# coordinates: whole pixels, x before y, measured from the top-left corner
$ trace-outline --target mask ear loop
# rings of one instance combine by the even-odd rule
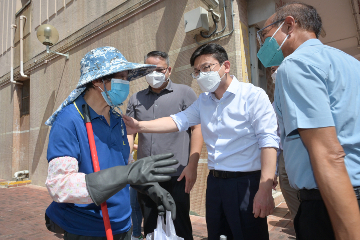
[[[270,40],[274,38],[274,35],[278,32],[285,22],[286,21],[284,21],[275,32],[272,36]]]
[[[279,51],[285,42],[288,38],[289,34],[285,37],[285,38],[280,46],[277,50],[278,51]]]
[[[102,79],[104,87],[104,91],[112,105],[113,106],[110,106],[111,111],[115,114],[118,114],[118,112],[116,112],[115,107],[119,110],[121,117],[122,118],[123,114],[123,113],[120,107],[118,107],[124,104],[122,102],[119,106],[115,106],[114,108],[114,106],[109,95],[105,85],[104,79],[103,81]],[[123,120],[121,119],[120,124],[121,122],[121,126],[122,136],[123,138],[125,134],[124,131]]]
[[[223,66],[224,63],[222,63],[220,67],[220,68],[217,72],[219,75],[219,70],[220,72],[222,66]],[[221,78],[220,75],[219,76],[221,80],[226,74],[225,72]]]
[[[286,22],[284,21],[275,32],[272,36],[270,40],[274,38],[274,36],[280,29],[284,24]],[[287,39],[289,35],[289,33],[285,38],[280,46],[277,50],[278,51],[279,51]]]

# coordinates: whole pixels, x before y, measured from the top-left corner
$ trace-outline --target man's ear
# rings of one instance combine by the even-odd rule
[[[230,63],[227,59],[226,62],[225,60],[223,64],[225,67],[225,73],[229,73],[230,71]]]
[[[291,16],[287,16],[285,19],[285,23],[283,27],[287,28],[286,29],[285,34],[287,31],[288,36],[289,35],[294,32],[294,30],[296,23],[295,19]]]
[[[103,82],[102,79],[97,79],[93,81],[92,82],[92,83],[95,87],[100,86],[100,87],[103,86]]]
[[[170,67],[168,67],[168,69],[169,77],[171,74],[172,68]]]

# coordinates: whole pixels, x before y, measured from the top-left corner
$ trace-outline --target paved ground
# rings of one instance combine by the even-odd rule
[[[62,239],[62,235],[56,235],[48,231],[45,227],[44,213],[47,206],[51,203],[51,199],[48,194],[46,188],[30,185],[24,186],[9,188],[0,188],[0,240],[5,239],[28,240],[55,240]],[[289,218],[289,213],[285,203],[282,203],[275,209],[274,214],[268,217],[268,225],[271,240],[276,240],[280,239],[284,240],[289,239],[295,239],[295,236],[292,223]],[[194,240],[206,240],[207,238],[205,218],[197,216],[191,216],[193,230]]]

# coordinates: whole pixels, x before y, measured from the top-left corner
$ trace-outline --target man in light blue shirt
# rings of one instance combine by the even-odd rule
[[[277,127],[277,122],[275,114],[268,97],[263,90],[248,83],[239,82],[236,77],[230,75],[230,63],[225,49],[217,44],[205,44],[196,49],[189,61],[194,68],[192,75],[197,81],[200,87],[204,91],[192,105],[183,111],[171,116],[151,121],[137,121],[129,117],[124,116],[128,131],[139,132],[159,132],[184,131],[194,125],[201,124],[201,129],[208,152],[208,166],[210,170],[207,183],[206,204],[206,217],[209,240],[218,240],[221,235],[225,235],[230,239],[255,239],[260,240],[269,238],[266,216],[273,212],[274,204],[272,193],[272,188],[276,165],[276,151],[278,147],[279,139],[276,133]]]
[[[266,64],[275,64],[274,60],[280,55],[281,50],[285,58],[278,69],[275,90],[275,96],[276,110],[281,131],[281,141],[284,149],[285,165],[291,186],[299,190],[300,206],[294,222],[297,239],[360,239],[359,227],[360,223],[359,205],[360,177],[360,62],[340,50],[324,45],[317,39],[321,29],[321,18],[313,7],[305,4],[296,3],[285,5],[266,21],[265,27],[259,31],[259,40],[262,45],[258,57]],[[260,53],[266,51],[268,55],[275,56],[270,60]],[[271,42],[274,43],[273,51]]]

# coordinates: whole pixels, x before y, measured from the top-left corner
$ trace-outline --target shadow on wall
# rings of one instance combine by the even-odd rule
[[[53,114],[54,110],[54,106],[56,102],[60,87],[63,80],[64,73],[67,65],[67,61],[61,60],[65,62],[64,63],[58,86],[56,90],[52,91],[51,95],[48,100],[48,104],[47,104],[40,126],[40,128],[35,147],[33,159],[31,169],[31,176],[35,172],[37,168],[42,154],[45,146],[46,139],[48,135],[50,128],[51,127],[46,126],[45,123],[49,117]],[[46,75],[48,65],[46,65],[44,69],[43,77],[44,76]]]
[[[162,51],[163,51],[168,53],[173,42],[176,36],[176,33],[178,29],[180,24],[185,24],[181,20],[188,1],[178,1],[170,2],[170,1],[166,3],[164,12],[156,34],[156,49]],[[168,20],[171,19],[171,21]]]
[[[46,139],[47,136],[50,128],[49,127],[45,125],[46,120],[52,115],[54,107],[55,101],[55,92],[54,90],[49,98],[48,103],[46,107],[44,115],[41,122],[40,129],[35,147],[34,153],[31,170],[31,174],[33,174],[37,168],[39,162],[43,151]]]

